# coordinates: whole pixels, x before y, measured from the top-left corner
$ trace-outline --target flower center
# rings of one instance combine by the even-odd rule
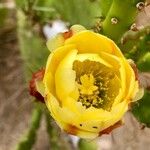
[[[117,96],[119,89],[119,83],[117,87],[112,85],[117,83],[113,82],[116,81],[116,77],[114,72],[109,68],[98,62],[87,60],[83,61],[83,62],[76,60],[73,64],[73,70],[77,71],[76,72],[76,81],[78,86],[79,94],[78,102],[81,102],[84,107],[88,108],[92,106],[96,108],[102,108],[109,111],[110,110],[116,96]]]
[[[95,91],[99,88],[98,87],[94,85],[95,81],[95,80],[92,74],[88,75],[84,74],[86,75],[81,76],[80,78],[81,84],[78,84],[79,89],[81,94],[86,95],[92,95],[94,92]]]

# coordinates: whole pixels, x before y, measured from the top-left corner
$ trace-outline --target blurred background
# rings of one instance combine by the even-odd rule
[[[101,26],[101,19],[102,11],[100,10],[101,0],[15,0],[0,0],[0,150],[10,150],[15,149],[19,143],[30,130],[31,129],[34,133],[37,128],[36,139],[32,141],[32,150],[44,150],[53,149],[51,144],[54,144],[48,140],[55,134],[48,131],[52,129],[47,128],[48,121],[46,121],[46,115],[39,115],[43,112],[42,108],[38,109],[33,99],[29,96],[28,87],[28,83],[32,75],[32,73],[45,66],[46,59],[49,54],[45,44],[47,39],[53,37],[56,33],[66,31],[68,27],[74,24],[80,24],[89,29],[93,29],[98,33]],[[125,115],[125,125],[115,130],[109,135],[104,135],[96,140],[99,145],[99,149],[104,150],[150,150],[150,129],[146,127],[143,123],[150,125],[150,101],[148,93],[143,105],[146,105],[147,112],[141,110],[144,108],[139,107],[140,103],[137,103],[133,112],[136,117],[136,119],[130,111]],[[150,25],[150,10],[149,1],[147,1],[146,7],[138,13],[135,19],[138,29]],[[75,149],[75,144],[77,140],[75,137],[70,141],[66,135],[57,129],[57,135],[64,143],[66,142],[71,143],[68,149]],[[143,118],[138,114],[145,113]],[[137,120],[137,119],[143,120],[141,124]],[[65,136],[67,140],[65,142],[62,140]],[[144,64],[149,68],[150,68],[150,64]],[[33,123],[37,124],[32,129]],[[29,137],[35,137],[35,135],[29,135]],[[25,150],[29,150],[31,148],[24,148]],[[37,120],[33,120],[34,116]]]

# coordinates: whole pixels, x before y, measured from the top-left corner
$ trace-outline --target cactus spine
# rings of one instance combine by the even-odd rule
[[[132,28],[133,29],[135,29],[136,28],[134,23],[136,16],[138,12],[137,5],[139,2],[143,2],[145,0],[138,1],[140,0],[126,0],[122,1],[118,0],[113,0],[113,1],[108,12],[106,17],[102,24],[102,33],[109,37],[110,38],[117,42],[119,42],[119,41],[124,33]]]

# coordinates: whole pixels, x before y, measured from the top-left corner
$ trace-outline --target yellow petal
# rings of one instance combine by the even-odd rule
[[[45,74],[48,74],[46,73],[50,72],[54,75],[57,68],[59,64],[68,52],[72,50],[73,49],[75,49],[75,45],[68,45],[58,48],[49,55],[46,66],[46,70]]]
[[[49,39],[46,44],[48,48],[51,52],[56,49],[64,45],[64,43],[66,39],[64,38],[64,34],[67,32],[63,33],[60,33],[58,34],[54,37]],[[82,31],[86,30],[85,27],[84,27],[80,25],[74,25],[70,28],[69,32],[70,30],[72,32],[72,36]]]
[[[108,53],[102,52],[99,54],[102,59],[103,59],[108,63],[112,65],[112,68],[117,76],[118,76],[118,80],[119,78],[121,83],[121,88],[118,95],[115,99],[113,105],[113,106],[117,104],[123,100],[124,100],[126,89],[126,73],[123,59],[121,58],[123,57],[117,57],[114,55]]]
[[[52,93],[54,95],[56,95],[55,87],[55,83],[54,80],[55,82],[54,77],[51,72],[48,72],[47,74],[46,72],[44,78],[43,83],[45,87],[45,91],[44,96],[45,94],[44,98],[45,97],[47,92]]]
[[[61,112],[60,103],[59,105],[58,101],[52,94],[47,91],[46,96],[47,94],[46,98],[45,103],[47,107],[51,114],[51,115],[55,120],[58,125],[63,129],[65,128],[68,123],[67,123],[64,121],[63,120],[64,115],[63,117],[60,115],[58,114],[63,114]]]
[[[97,118],[98,119],[85,120],[87,119],[80,120],[80,124],[83,126],[79,127],[82,130],[84,130],[89,132],[98,133],[98,134],[105,129],[106,129],[111,126],[118,122],[120,119],[121,121],[121,119],[127,110],[128,109],[128,105],[126,101],[126,103],[123,102],[115,106],[114,109],[110,112],[108,113],[110,114],[103,119]],[[102,112],[101,117],[103,114]]]
[[[36,88],[39,93],[44,97],[45,95],[44,96],[45,92],[45,87],[42,81],[38,81],[34,82],[36,83]]]
[[[113,108],[111,112],[106,112],[103,110],[99,111],[98,109],[96,112],[94,107],[93,110],[88,111],[88,113],[83,112],[83,114],[77,114],[72,111],[66,107],[63,107],[61,108],[57,100],[51,95],[45,102],[46,102],[47,106],[51,112],[51,114],[59,125],[63,129],[67,130],[67,126],[69,125],[73,125],[74,126],[78,129],[76,133],[76,135],[80,136],[81,137],[85,137],[85,135],[92,135],[98,136],[99,132],[105,129],[119,121],[127,110],[128,106],[127,102],[125,101],[117,105]],[[94,116],[97,115],[97,117]],[[95,110],[95,114],[94,112]]]
[[[69,38],[64,40],[61,36],[53,40],[54,45],[51,48],[51,41],[48,45],[49,49],[57,49],[53,51],[49,58],[47,63],[46,70],[43,82],[44,82],[46,99],[45,102],[53,117],[61,128],[70,134],[74,134],[83,138],[94,138],[98,136],[102,130],[104,130],[118,122],[122,118],[124,114],[128,109],[128,105],[131,99],[135,100],[141,96],[142,91],[143,90],[139,91],[139,85],[135,78],[134,72],[133,70],[115,43],[106,37],[102,35],[87,30],[86,31],[84,27],[76,25],[76,26],[71,27],[71,38],[69,35]],[[81,103],[77,101],[79,96],[78,86],[75,80],[77,75],[73,69],[73,62],[76,60],[83,61],[87,59],[93,61],[99,62],[114,71],[116,77],[110,86],[109,94],[113,88],[116,89],[118,84],[120,85],[120,89],[115,99],[112,107],[110,111],[107,111],[102,108],[98,109],[94,107],[85,108]],[[81,79],[82,85],[84,85],[86,91],[87,84],[91,85],[90,91],[95,90],[94,86],[92,87],[94,80],[92,77],[88,78]],[[116,83],[116,86],[113,85]]]
[[[82,138],[87,139],[93,139],[99,136],[99,134],[95,132],[91,132],[87,131],[79,130],[76,135]]]
[[[83,61],[87,60],[99,62],[107,67],[112,68],[112,65],[99,56],[99,54],[86,53],[84,54],[78,54],[76,58],[76,60],[78,60],[82,62]]]
[[[64,46],[57,49],[50,54],[47,61],[45,73],[44,77],[43,82],[49,91],[50,92],[52,92],[55,96],[55,78],[54,76],[57,68],[62,59],[63,59],[68,52],[75,48],[74,45],[66,45],[68,46]]]
[[[55,74],[55,78],[56,92],[59,99],[63,101],[63,99],[64,99],[71,93],[76,89],[76,84],[75,80],[76,76],[75,71],[72,70],[74,60],[75,60],[77,54],[77,50],[73,49],[75,50],[70,51],[60,63],[57,69]]]
[[[74,113],[74,109],[75,110],[73,105],[71,106],[73,109],[72,111],[70,107],[62,106],[60,108],[60,103],[58,103],[58,101],[51,93],[47,93],[47,99],[45,101],[46,104],[51,113],[52,116],[56,121],[62,129],[66,128],[66,125],[76,125],[78,124],[79,126],[79,112],[76,113],[76,110]]]
[[[65,40],[62,33],[57,34],[55,37],[49,39],[46,44],[48,48],[51,52],[59,47],[61,47],[64,43]]]
[[[142,88],[139,88],[139,84],[137,80],[135,83],[134,90],[131,96],[131,101],[134,102],[141,99],[143,97],[144,93],[144,88],[140,87]]]
[[[85,30],[87,31],[83,31],[77,34],[76,34],[70,38],[65,41],[65,45],[70,44],[75,44],[77,49],[79,50],[79,53],[98,53],[102,51],[110,53],[112,53],[113,50],[110,40],[106,37],[99,34],[97,34],[91,31]]]
[[[76,24],[76,25],[71,26],[70,30],[73,32],[73,36],[74,35],[82,31],[86,30],[86,28],[81,25]]]
[[[133,100],[133,95],[132,97],[134,90],[135,92],[135,85],[136,79],[135,78],[135,74],[133,70],[129,64],[127,60],[124,59],[124,66],[126,73],[126,83],[125,81],[126,85],[126,95],[125,99],[131,100],[132,98]]]
[[[101,59],[105,60],[105,62],[107,62],[110,66],[111,64],[112,68],[116,73],[119,72],[119,68],[121,67],[120,60],[121,59],[116,56],[105,52],[100,52],[99,57],[100,55]]]

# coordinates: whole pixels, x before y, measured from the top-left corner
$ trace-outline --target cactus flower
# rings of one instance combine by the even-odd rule
[[[129,108],[129,104],[139,98],[139,84],[134,72],[128,61],[123,55],[120,50],[113,41],[106,37],[97,33],[87,30],[83,27],[78,25],[73,25],[68,32],[58,34],[57,36],[47,42],[47,45],[51,53],[48,59],[43,80],[44,91],[40,92],[44,96],[45,102],[52,116],[61,128],[68,133],[84,138],[89,138],[89,139],[97,137],[105,133],[109,133],[114,128],[120,126],[122,118],[125,113]]]

